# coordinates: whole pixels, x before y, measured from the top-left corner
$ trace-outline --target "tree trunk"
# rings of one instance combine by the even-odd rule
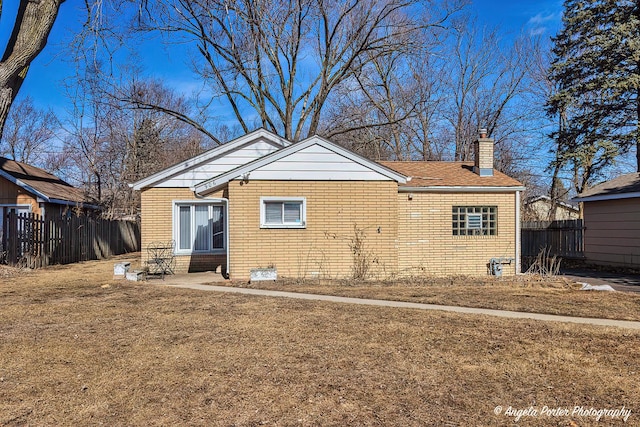
[[[15,22],[13,29],[0,62],[0,138],[1,138],[10,107],[15,99],[26,76],[31,63],[44,48],[53,25],[58,14],[59,8],[63,0],[20,0]]]

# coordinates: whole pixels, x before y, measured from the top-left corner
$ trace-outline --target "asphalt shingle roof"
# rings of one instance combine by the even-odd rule
[[[66,182],[42,169],[20,162],[0,157],[0,169],[6,173],[49,198],[82,203],[86,201],[83,192],[79,189],[72,186]]]
[[[522,187],[523,184],[501,172],[494,170],[494,175],[482,177],[477,174],[473,171],[474,162],[454,162],[432,161],[382,161],[378,163],[411,178],[404,186],[413,187]]]
[[[629,173],[597,185],[579,194],[577,198],[583,198],[595,196],[609,196],[620,195],[628,193],[640,193],[640,173]]]

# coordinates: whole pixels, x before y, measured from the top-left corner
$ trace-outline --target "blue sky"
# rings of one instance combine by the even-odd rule
[[[68,0],[62,4],[59,16],[51,34],[47,47],[33,63],[19,96],[23,97],[30,96],[39,108],[49,108],[62,112],[69,101],[65,98],[62,81],[72,73],[69,69],[72,65],[66,62],[62,48],[64,43],[68,43],[70,35],[77,33],[81,25],[79,18],[83,15],[77,11],[84,4],[79,0]],[[559,27],[562,9],[562,0],[515,0],[507,1],[485,0],[476,0],[471,2],[469,10],[477,14],[479,25],[498,26],[504,31],[506,39],[523,31],[544,36],[553,36]],[[147,42],[141,61],[147,71],[153,70],[153,76],[163,79],[166,84],[188,95],[196,84],[182,58],[179,54],[168,52],[155,43]],[[0,45],[4,47],[12,27],[18,0],[8,0],[3,2],[3,8],[0,24]]]

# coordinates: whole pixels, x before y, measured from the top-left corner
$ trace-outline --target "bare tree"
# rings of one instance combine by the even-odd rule
[[[197,46],[198,55],[194,60],[195,71],[225,99],[245,132],[256,126],[265,127],[293,141],[318,132],[324,108],[332,92],[371,62],[392,52],[403,52],[410,48],[413,38],[426,27],[441,24],[449,15],[451,8],[432,20],[425,16],[428,6],[418,7],[418,0],[267,0],[181,0],[176,2],[158,1],[144,10],[141,28],[150,31],[158,30]]]
[[[0,155],[19,161],[39,166],[45,166],[51,150],[52,141],[55,135],[54,131],[57,126],[57,119],[52,111],[39,109],[35,107],[31,98],[28,97],[14,103],[9,113],[5,126],[3,139],[0,143]]]
[[[333,98],[320,133],[366,156],[377,160],[382,159],[407,160],[417,159],[430,160],[440,158],[441,150],[431,137],[434,128],[441,96],[439,85],[439,66],[429,59],[434,53],[433,46],[416,43],[411,52],[394,52],[374,59],[358,74],[350,81],[345,82]]]
[[[205,138],[202,133],[173,116],[157,110],[138,108],[139,104],[157,105],[186,116],[190,113],[188,102],[158,81],[139,79],[135,73],[127,76],[124,82],[108,81],[103,72],[89,68],[84,78],[75,81],[69,86],[81,96],[71,95],[75,105],[66,126],[65,152],[74,165],[70,169],[75,181],[80,182],[94,200],[105,207],[105,215],[119,216],[136,214],[139,207],[139,194],[131,190],[127,184],[163,169],[172,164],[196,155],[217,142]]]
[[[26,76],[31,63],[45,47],[50,32],[57,17],[60,5],[65,0],[19,0],[18,10],[12,31],[0,62],[0,137],[1,139],[10,108],[18,93]],[[0,15],[2,11],[0,2]]]

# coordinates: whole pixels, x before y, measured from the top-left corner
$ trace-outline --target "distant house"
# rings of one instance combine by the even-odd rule
[[[27,213],[32,213],[44,216],[60,215],[72,208],[96,209],[95,206],[87,205],[83,192],[44,170],[24,163],[0,157],[0,218],[4,218],[8,212]],[[4,222],[0,221],[0,232]]]
[[[573,202],[582,202],[585,231],[584,244],[585,257],[587,261],[596,264],[621,267],[640,268],[640,173],[630,173],[597,185],[574,198]]]
[[[374,162],[316,135],[294,144],[265,130],[258,130],[129,185],[141,192],[141,228],[143,249],[154,242],[175,241],[176,271],[204,271],[217,269],[234,279],[248,279],[253,268],[275,266],[280,276],[342,278],[352,276],[357,268],[366,268],[374,278],[403,275],[486,275],[491,261],[504,263],[504,274],[515,274],[519,267],[520,234],[519,225],[521,183],[493,169],[493,140],[483,137],[476,142],[476,162]]]
[[[579,219],[580,215],[579,207],[562,201],[557,201],[554,203],[550,197],[545,195],[541,195],[529,198],[523,203],[523,220],[528,221],[549,221],[566,220]]]

